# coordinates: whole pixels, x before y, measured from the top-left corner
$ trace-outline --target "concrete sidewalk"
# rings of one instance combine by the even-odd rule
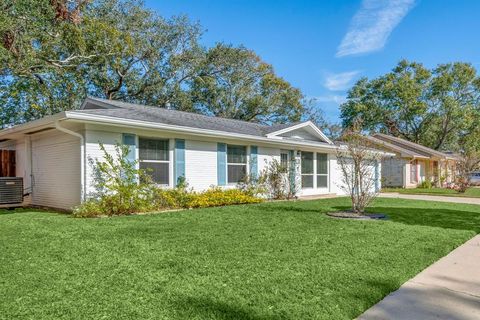
[[[405,283],[396,291],[392,293],[361,315],[358,319],[380,319],[384,320],[391,319],[399,320],[424,319],[456,319],[460,320],[480,319],[480,236],[479,234],[426,269],[410,280]]]
[[[408,194],[402,194],[393,192],[391,193],[383,193],[379,194],[379,197],[386,198],[392,198],[407,199],[418,200],[433,201],[444,202],[457,203],[472,204],[476,204],[480,205],[480,198],[455,197],[443,196],[418,195]]]

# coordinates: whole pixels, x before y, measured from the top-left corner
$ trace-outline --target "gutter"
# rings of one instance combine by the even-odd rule
[[[197,136],[216,137],[235,139],[247,139],[253,141],[262,142],[284,146],[289,145],[336,150],[338,146],[326,144],[310,143],[302,141],[287,140],[256,136],[245,134],[223,132],[215,130],[203,129],[195,128],[193,131],[192,128],[182,126],[136,120],[96,115],[92,115],[71,111],[67,111],[66,116],[69,120],[94,123],[101,123],[120,126],[124,127],[139,128],[159,129],[189,134]]]
[[[55,128],[60,131],[65,133],[80,138],[81,154],[81,202],[85,201],[86,197],[86,172],[85,168],[86,158],[86,154],[85,139],[83,135],[77,132],[73,131],[61,126],[60,121],[61,120],[56,120],[55,123]]]

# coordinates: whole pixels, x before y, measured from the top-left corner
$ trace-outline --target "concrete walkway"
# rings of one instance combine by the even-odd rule
[[[472,204],[476,204],[480,205],[480,198],[455,197],[443,196],[418,195],[408,194],[402,194],[393,192],[391,193],[383,193],[379,194],[379,197],[386,198],[394,198],[405,199],[420,200],[433,201],[446,202],[457,203]]]
[[[405,283],[396,291],[392,293],[361,315],[358,319],[379,319],[383,320],[392,319],[398,320],[425,319],[445,319],[460,320],[480,319],[480,236],[479,234],[426,269],[410,280]]]

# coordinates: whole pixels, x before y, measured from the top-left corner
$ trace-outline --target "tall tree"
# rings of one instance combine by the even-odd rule
[[[243,47],[233,47],[229,45],[219,44],[209,49],[203,62],[199,76],[195,78],[192,90],[195,107],[200,112],[217,116],[264,123],[282,123],[292,121],[298,121],[301,117],[305,110],[302,101],[303,97],[302,93],[280,77],[276,76],[271,65],[264,62],[254,52]]]
[[[0,105],[0,126],[4,127],[77,107],[87,95],[192,111],[257,122],[282,122],[298,120],[303,113],[302,94],[287,82],[275,75],[272,67],[264,62],[250,50],[220,44],[210,49],[200,46],[199,41],[202,32],[200,26],[184,17],[165,19],[145,7],[142,2],[133,0],[6,0],[0,3]]]
[[[435,149],[452,150],[458,151],[462,148],[460,144],[474,127],[474,123],[480,122],[480,79],[477,75],[476,70],[468,63],[459,63],[442,64],[431,70],[418,63],[403,60],[389,73],[372,80],[364,79],[359,80],[349,92],[346,102],[341,105],[341,116],[344,127],[349,127],[360,118],[363,130],[380,131],[431,147]]]

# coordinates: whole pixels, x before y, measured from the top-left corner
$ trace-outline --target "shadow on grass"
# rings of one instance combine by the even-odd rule
[[[261,211],[266,212],[275,212],[282,213],[289,212],[314,213],[325,212],[320,208],[304,208],[300,206],[294,204],[290,205],[282,205],[276,204],[272,205],[271,204],[267,205],[263,205],[258,207]]]
[[[417,225],[437,227],[462,230],[470,230],[480,234],[480,213],[472,211],[454,210],[441,208],[429,209],[431,208],[399,207],[383,207],[375,206],[367,209],[367,213],[380,213],[387,214],[390,221],[413,225]],[[335,206],[334,210],[344,210],[350,208],[347,206]]]
[[[206,297],[193,297],[189,296],[180,299],[176,301],[176,308],[182,312],[187,318],[196,317],[203,319],[231,319],[254,320],[266,320],[289,319],[284,315],[280,316],[270,315],[259,315],[253,310],[249,310],[241,306],[239,306],[229,303],[219,301],[215,301]]]

